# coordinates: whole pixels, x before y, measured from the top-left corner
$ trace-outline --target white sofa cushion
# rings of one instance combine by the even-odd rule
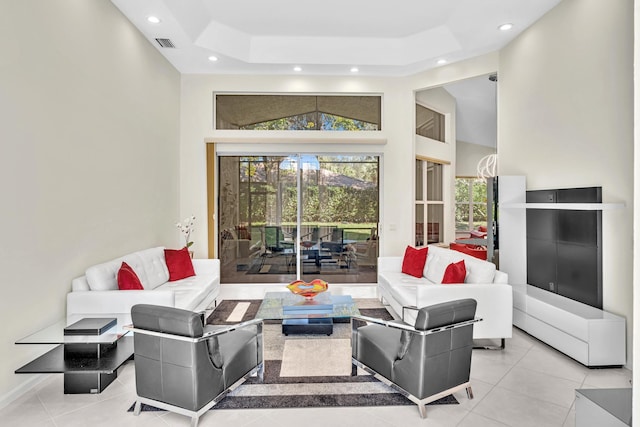
[[[441,283],[446,268],[449,264],[459,262],[461,259],[465,261],[466,274],[465,283],[469,283],[486,284],[493,283],[496,272],[495,264],[478,259],[466,254],[448,249],[430,245],[423,275],[433,283]]]
[[[122,262],[122,258],[121,258],[104,263],[95,265],[87,269],[85,273],[89,286],[92,291],[97,291],[118,290],[117,279],[117,274]]]
[[[194,310],[213,290],[216,285],[216,281],[212,280],[212,276],[196,276],[198,275],[171,282],[167,282],[155,289],[161,291],[169,290],[173,292],[175,296],[175,307],[188,310]]]
[[[489,284],[494,282],[496,268],[495,264],[476,259],[470,256],[465,256],[465,265],[467,269],[467,276],[465,282],[479,284]]]
[[[147,290],[154,289],[160,285],[168,281],[169,277],[169,272],[166,263],[164,251],[164,247],[156,247],[136,252],[138,265],[134,265],[128,264],[138,273],[141,269],[143,272],[144,279],[139,275],[143,287]]]
[[[169,275],[164,256],[164,248],[160,247],[156,247],[129,254],[119,258],[100,264],[95,265],[87,269],[85,273],[89,287],[92,291],[113,290],[118,290],[117,275],[122,263],[125,262],[135,271],[143,286],[146,290],[153,289],[164,283],[168,280]]]
[[[459,262],[457,261],[453,261],[447,256],[442,256],[438,254],[434,254],[429,261],[425,267],[426,273],[425,277],[430,281],[437,284],[441,284],[446,270],[449,265],[454,262]],[[467,275],[470,273],[467,269]]]

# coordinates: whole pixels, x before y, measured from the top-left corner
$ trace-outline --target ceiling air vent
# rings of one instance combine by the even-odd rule
[[[175,46],[171,40],[166,38],[156,38],[157,43],[163,48],[175,48]]]

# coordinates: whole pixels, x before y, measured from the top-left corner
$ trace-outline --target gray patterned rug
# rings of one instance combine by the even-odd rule
[[[294,335],[284,336],[281,332],[281,326],[276,320],[264,324],[264,356],[265,360],[264,381],[260,382],[257,377],[252,377],[211,409],[289,408],[306,407],[395,406],[414,405],[408,399],[371,376],[354,369],[351,364],[350,323],[335,324],[333,336],[311,335]],[[228,324],[253,319],[262,300],[225,300],[220,303],[207,319],[208,324]],[[377,299],[354,299],[363,315],[391,320],[391,317]],[[430,404],[458,404],[454,396],[448,396]],[[144,404],[142,410],[159,410]],[[228,322],[230,315],[233,320]]]

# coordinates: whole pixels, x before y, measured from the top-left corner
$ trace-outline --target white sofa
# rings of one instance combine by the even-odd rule
[[[133,305],[141,303],[175,307],[195,311],[203,310],[215,303],[220,291],[220,264],[218,259],[192,259],[195,275],[184,279],[168,282],[169,274],[166,264],[163,247],[156,247],[132,253],[116,259],[87,268],[85,275],[72,280],[72,290],[67,296],[67,322],[70,323],[85,317],[117,317],[119,324],[126,324],[131,322],[130,312]],[[123,261],[132,267],[142,283],[144,290],[118,290],[117,275]]]
[[[427,258],[422,277],[418,278],[402,273],[403,257],[378,257],[378,293],[404,321],[411,324],[415,322],[416,310],[402,308],[405,307],[415,307],[419,308],[438,303],[464,298],[474,298],[477,302],[476,316],[484,320],[474,325],[474,339],[501,339],[504,348],[504,339],[512,337],[512,287],[508,283],[508,275],[496,269],[494,264],[456,251],[435,246],[429,246]],[[464,259],[467,272],[465,283],[457,284],[440,284],[446,266]]]

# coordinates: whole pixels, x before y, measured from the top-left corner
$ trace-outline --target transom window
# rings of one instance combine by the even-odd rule
[[[328,131],[381,131],[381,96],[373,95],[362,95],[358,96],[348,95],[266,95],[216,94],[215,100],[216,129],[251,130],[305,130]]]
[[[438,141],[445,142],[445,116],[442,114],[419,104],[416,104],[416,134],[428,138]]]

